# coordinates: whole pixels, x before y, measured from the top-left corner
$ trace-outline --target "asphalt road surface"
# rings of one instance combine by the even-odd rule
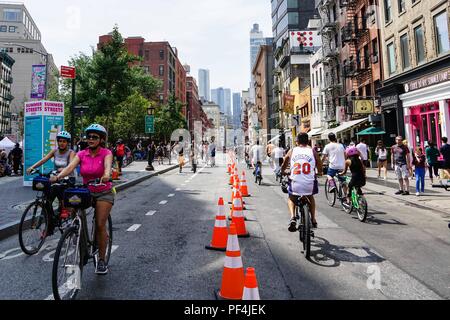
[[[312,246],[312,262],[303,257],[297,233],[289,233],[287,229],[289,218],[285,196],[270,174],[270,169],[265,167],[263,186],[256,186],[251,171],[246,171],[251,197],[246,199],[246,225],[251,237],[247,239],[239,239],[244,267],[255,267],[261,298],[277,300],[302,299],[450,299],[450,231],[447,226],[448,215],[420,209],[383,195],[368,193],[369,218],[366,223],[359,222],[355,215],[348,215],[339,208],[328,208],[322,189],[317,197],[319,226]],[[84,270],[82,290],[77,299],[140,300],[215,300],[214,291],[220,288],[224,261],[224,253],[205,250],[204,246],[210,243],[219,196],[230,200],[231,192],[224,164],[216,168],[202,168],[195,176],[187,166],[182,174],[175,170],[137,185],[118,194],[113,211],[114,237],[113,254],[110,263],[110,273],[104,277],[95,276],[92,263]],[[58,236],[48,239],[45,246],[37,256],[27,257],[20,251],[17,235],[0,242],[0,299],[51,299],[51,267]]]

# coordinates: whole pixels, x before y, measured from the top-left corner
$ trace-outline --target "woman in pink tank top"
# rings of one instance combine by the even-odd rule
[[[115,198],[115,193],[112,188],[112,183],[110,182],[113,157],[112,152],[102,146],[107,140],[107,132],[105,128],[97,124],[93,124],[85,130],[89,148],[78,153],[68,167],[51,180],[55,182],[69,175],[80,165],[80,173],[83,178],[83,183],[87,184],[91,181],[99,179],[104,186],[94,187],[89,185],[89,189],[93,198],[96,202],[96,227],[97,241],[99,248],[99,258],[96,271],[97,274],[104,275],[108,273],[108,267],[105,261],[108,238],[106,227],[107,221],[113,207]]]

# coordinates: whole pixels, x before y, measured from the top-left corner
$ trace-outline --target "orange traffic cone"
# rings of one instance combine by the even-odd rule
[[[112,180],[120,180],[119,173],[116,169],[113,169],[112,172]]]
[[[228,238],[226,255],[222,277],[222,282],[221,289],[217,293],[217,298],[236,300],[241,300],[243,295],[244,283],[244,270],[240,250],[237,234],[236,224],[231,223],[230,230]]]
[[[245,219],[243,211],[242,199],[239,191],[237,191],[233,202],[232,211],[232,223],[235,223],[237,231],[238,236],[242,238],[247,238],[251,235],[247,232],[245,223]]]
[[[227,225],[225,213],[224,209],[224,201],[221,197],[218,204],[219,208],[218,213],[216,217],[213,233],[212,241],[210,246],[205,246],[205,248],[209,250],[222,251],[226,251],[228,235]]]
[[[235,175],[233,174],[230,175],[229,185],[233,186],[234,184]]]
[[[245,278],[243,295],[243,299],[241,300],[260,300],[259,290],[258,287],[257,280],[254,268],[247,268],[247,272]]]
[[[231,164],[227,164],[227,173],[230,174],[231,174]]]
[[[240,190],[243,198],[244,197],[250,197],[250,195],[248,191],[248,187],[247,184],[245,171],[243,171],[241,184],[240,185]]]

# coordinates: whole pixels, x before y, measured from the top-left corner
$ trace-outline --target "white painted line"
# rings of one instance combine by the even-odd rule
[[[111,249],[111,255],[120,247],[117,245],[113,245]]]
[[[181,191],[181,188],[178,188],[174,191]]]
[[[186,180],[185,183],[189,183],[190,181],[191,180]]]
[[[141,226],[140,224],[136,224],[132,226],[126,231],[129,232],[134,232],[138,230]]]
[[[164,205],[168,203],[168,201],[164,200],[159,203],[160,205]]]
[[[152,216],[157,212],[155,211],[150,211],[145,215],[148,216]]]
[[[175,194],[169,194],[168,197],[170,198],[175,196]]]

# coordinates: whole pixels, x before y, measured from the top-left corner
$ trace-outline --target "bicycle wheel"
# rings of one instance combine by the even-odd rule
[[[44,243],[47,236],[48,226],[48,215],[46,210],[42,203],[37,201],[28,206],[22,215],[19,227],[19,240],[20,246],[23,252],[28,255],[34,255],[38,253]]]
[[[53,295],[55,300],[74,300],[81,289],[81,280],[83,268],[83,264],[81,261],[78,227],[73,226],[65,231],[58,244],[54,257],[52,273],[52,285]]]
[[[367,218],[368,210],[368,206],[367,201],[364,196],[359,196],[358,201],[359,208],[357,210],[358,217],[361,222],[365,222]]]
[[[327,180],[325,184],[325,194],[328,204],[332,207],[335,205],[337,197],[337,191],[336,186],[333,191],[334,192],[329,192],[329,191],[333,185],[333,184],[332,180]]]
[[[309,206],[308,205],[304,205],[303,208],[304,222],[303,226],[304,238],[303,246],[305,259],[309,260],[310,259],[311,245],[311,222]]]

